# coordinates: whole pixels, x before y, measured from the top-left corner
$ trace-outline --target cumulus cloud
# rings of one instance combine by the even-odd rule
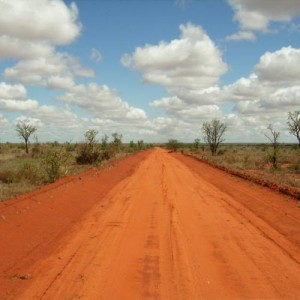
[[[191,136],[192,130],[189,123],[187,123],[184,121],[179,119],[175,119],[170,117],[156,117],[152,122],[150,127],[155,134],[165,141],[169,138],[172,137],[182,138],[187,136]]]
[[[61,100],[67,103],[75,105],[80,107],[97,117],[107,118],[113,120],[127,120],[129,119],[133,121],[136,120],[144,120],[147,118],[145,112],[141,109],[133,107],[119,97],[116,92],[105,85],[99,85],[95,83],[91,83],[86,85],[83,84],[72,87],[66,94],[60,97],[60,101]]]
[[[254,33],[250,31],[239,31],[239,32],[234,34],[227,37],[226,38],[227,40],[232,41],[247,40],[251,41],[255,41],[256,39],[256,37]]]
[[[91,70],[81,66],[77,59],[69,54],[57,52],[48,57],[40,57],[32,59],[19,61],[14,67],[5,69],[4,74],[5,78],[26,84],[46,86],[50,88],[62,88],[64,89],[69,88],[75,83],[73,83],[75,76],[93,77],[95,73]]]
[[[82,66],[76,58],[69,54],[57,52],[54,46],[68,44],[73,42],[80,32],[81,26],[77,20],[78,16],[78,9],[73,2],[69,7],[61,0],[20,0],[8,1],[2,0],[0,3],[1,16],[0,21],[0,58],[11,58],[20,60],[16,65],[6,69],[4,72],[5,78],[26,84],[45,86],[52,89],[67,89],[74,85],[74,80],[76,76],[92,77],[95,75],[93,71]]]
[[[1,109],[6,111],[17,112],[29,110],[34,109],[38,107],[38,103],[36,100],[26,99],[27,97],[27,93],[26,88],[22,85],[21,84],[11,85],[1,81],[0,86],[0,107]]]
[[[258,32],[267,32],[269,28],[271,22],[287,22],[291,21],[294,17],[300,14],[300,2],[297,0],[272,0],[271,2],[268,0],[228,0],[235,13],[234,20],[238,22],[240,27],[241,31],[227,38],[232,40],[236,39],[240,39],[244,38],[249,40],[250,34],[249,36],[249,32],[257,31]],[[241,34],[244,32],[248,32],[248,34]]]
[[[300,49],[293,48],[290,46],[281,49],[272,53],[270,52],[265,53],[260,59],[260,61],[255,67],[255,71],[261,81],[265,81],[273,84],[288,85],[294,85],[300,82],[300,71],[299,67],[300,63]]]
[[[0,19],[0,58],[5,58],[28,59],[38,57],[46,57],[52,54],[54,49],[54,45],[70,44],[79,34],[82,26],[77,22],[78,10],[74,2],[69,7],[61,0],[20,0],[8,1],[2,0],[0,3],[1,18]]]
[[[72,43],[79,34],[82,26],[77,22],[78,10],[74,2],[69,7],[61,0],[18,0],[10,1],[2,0],[0,3],[1,18],[0,19],[0,35],[10,37],[17,38],[21,40],[38,42],[42,41],[46,41],[52,44],[62,45]]]
[[[26,98],[27,94],[26,88],[23,85],[19,84],[11,85],[4,82],[0,82],[0,99],[22,99]]]
[[[206,88],[216,84],[220,76],[226,72],[228,68],[227,64],[223,62],[221,52],[201,27],[189,23],[180,27],[181,35],[179,39],[175,39],[169,42],[162,41],[157,45],[147,45],[143,47],[139,47],[135,49],[134,53],[125,55],[121,60],[124,66],[129,67],[135,70],[142,72],[145,82],[159,84],[167,88],[176,88],[180,87],[188,89],[195,89]]]
[[[40,119],[36,118],[29,117],[22,115],[18,117],[17,117],[14,122],[16,124],[20,122],[24,122],[36,127],[42,127],[44,125],[42,121]]]
[[[274,52],[268,52],[262,55],[258,63],[254,68],[254,72],[247,78],[241,78],[234,83],[223,88],[222,92],[223,98],[228,101],[233,100],[238,101],[234,109],[239,113],[245,115],[255,115],[259,116],[267,115],[280,118],[283,112],[287,112],[299,108],[300,102],[300,73],[297,67],[300,62],[300,50],[290,47],[285,47]]]
[[[38,43],[34,41],[22,40],[18,38],[10,37],[5,35],[3,36],[0,35],[0,58],[8,58],[27,59],[37,57],[50,55],[53,51],[53,46],[48,43],[43,41]]]
[[[152,101],[151,106],[164,109],[168,116],[174,118],[182,120],[187,124],[203,118],[216,117],[222,116],[222,112],[216,103],[220,102],[220,89],[218,85],[219,78],[227,71],[228,67],[226,63],[222,60],[222,53],[202,28],[198,26],[189,23],[180,27],[181,34],[180,37],[169,42],[162,41],[157,45],[147,45],[143,47],[136,48],[134,52],[123,56],[122,61],[123,65],[132,69],[142,72],[143,76],[145,82],[159,84],[165,87],[170,96]]]
[[[177,119],[179,118],[188,122],[192,122],[194,120],[214,118],[218,117],[222,117],[222,112],[218,105],[186,105],[186,103],[176,96],[171,97],[165,97],[161,99],[152,101],[150,105],[157,108],[162,108],[166,111],[168,115],[176,118]]]
[[[0,108],[6,111],[11,111],[16,112],[32,110],[36,108],[38,108],[38,103],[36,100],[32,100],[30,99],[21,101],[12,99],[10,100],[4,99],[0,99]]]

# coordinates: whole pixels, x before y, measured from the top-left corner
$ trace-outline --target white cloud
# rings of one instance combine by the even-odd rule
[[[19,84],[14,85],[10,85],[4,82],[0,82],[0,108],[3,110],[8,111],[12,111],[16,112],[30,110],[34,109],[38,107],[38,103],[36,100],[26,99],[27,95],[27,93],[26,89],[23,85]]]
[[[294,17],[300,13],[300,2],[297,0],[272,0],[271,4],[269,0],[229,0],[230,5],[232,6],[235,11],[235,18],[240,24],[243,29],[250,30],[259,30],[264,31],[268,29],[268,26],[271,21],[281,21],[285,22],[289,21]]]
[[[168,88],[203,89],[215,85],[218,81],[220,76],[226,72],[228,68],[227,64],[223,62],[220,51],[201,27],[189,23],[180,27],[181,34],[180,38],[167,42],[162,41],[157,45],[147,45],[142,48],[136,48],[133,54],[128,54],[123,56],[122,61],[123,65],[143,73],[144,80],[149,83],[156,83]]]
[[[18,63],[4,71],[5,78],[26,84],[45,86],[52,89],[67,89],[74,85],[75,76],[94,77],[95,75],[93,71],[82,66],[75,57],[69,54],[65,53],[56,52],[55,46],[72,43],[80,33],[81,27],[77,20],[78,16],[78,9],[73,2],[69,7],[61,0],[16,0],[12,1],[0,0],[0,7],[1,14],[0,23],[0,58],[8,58],[21,59]]]
[[[23,40],[5,35],[1,36],[0,34],[0,58],[10,58],[25,59],[43,56],[47,56],[51,54],[53,50],[53,46],[46,42],[39,42]]]
[[[263,55],[260,59],[260,63],[255,66],[255,71],[261,81],[265,81],[273,84],[290,85],[294,85],[300,83],[300,67],[299,69],[300,61],[300,49],[296,49],[289,46],[281,49],[272,53],[268,52]]]
[[[20,122],[24,122],[33,126],[37,127],[37,128],[45,126],[44,125],[43,123],[40,119],[36,118],[29,117],[22,115],[21,115],[15,119],[13,123],[16,125],[17,124]]]
[[[221,75],[225,73],[228,68],[227,64],[223,62],[221,52],[201,27],[189,23],[180,26],[181,34],[180,38],[167,42],[162,41],[157,45],[147,45],[142,48],[136,48],[133,54],[123,56],[122,61],[123,65],[143,73],[143,77],[146,82],[159,84],[166,88],[170,96],[153,101],[150,105],[157,108],[161,108],[166,111],[168,118],[163,120],[168,122],[169,117],[184,121],[186,131],[188,124],[194,124],[200,120],[223,116],[221,109],[216,105],[220,100],[220,89],[217,84]],[[169,128],[167,125],[162,128]]]
[[[52,44],[70,44],[79,35],[81,28],[81,24],[77,23],[78,11],[76,4],[72,3],[69,8],[62,0],[12,0],[14,1],[0,0],[0,7],[1,14],[0,23],[0,35],[13,37],[22,40],[26,40],[38,42],[42,41],[46,41]]]
[[[24,111],[32,110],[33,109],[38,108],[38,102],[35,100],[27,99],[29,100],[21,100],[23,101],[11,99],[11,100],[4,99],[0,99],[0,108],[6,111],[13,111],[17,112]]]
[[[220,92],[220,88],[217,86],[213,86],[203,89],[195,89],[175,88],[175,87],[169,90],[168,90],[170,94],[174,95],[179,98],[185,103],[188,105],[192,104],[195,105],[202,105],[215,104],[221,102],[222,100]]]
[[[48,57],[54,52],[54,45],[70,44],[79,34],[82,26],[77,22],[78,12],[76,5],[72,3],[69,8],[62,0],[16,0],[12,1],[0,0],[0,7],[1,14],[0,23],[0,58],[32,59],[38,57]]]
[[[151,102],[150,105],[157,108],[163,108],[170,117],[178,119],[183,120],[187,123],[192,123],[197,122],[213,118],[222,118],[223,114],[219,106],[215,105],[188,105],[183,101],[179,98],[175,96],[171,97],[167,97]]]
[[[254,68],[254,73],[247,78],[241,78],[234,83],[224,87],[222,91],[223,99],[228,101],[233,100],[239,101],[235,107],[236,111],[244,115],[255,115],[258,117],[271,116],[278,119],[282,118],[282,114],[299,108],[300,102],[300,74],[298,66],[300,63],[300,49],[296,49],[291,47],[286,47],[274,52],[268,52],[261,56],[259,63]]]
[[[49,89],[60,89],[67,90],[74,86],[74,81],[72,77],[54,76],[52,76],[48,78],[47,84]]]
[[[46,86],[53,88],[68,88],[72,86],[75,76],[94,77],[94,72],[81,66],[77,59],[69,54],[57,52],[48,57],[42,57],[21,61],[11,68],[7,68],[4,72],[5,78],[26,84]]]
[[[226,38],[227,40],[232,41],[247,40],[251,41],[255,41],[256,39],[256,37],[253,32],[249,31],[239,31],[239,32],[234,34],[227,37]]]
[[[26,98],[27,94],[26,88],[22,85],[21,84],[11,85],[4,82],[0,82],[0,99],[22,99]]]
[[[104,85],[99,85],[95,83],[91,83],[87,85],[83,84],[72,87],[65,95],[60,97],[62,101],[78,106],[82,108],[93,115],[97,117],[106,118],[113,120],[127,120],[129,119],[133,121],[136,120],[146,120],[146,114],[142,109],[131,107],[128,103],[123,101],[117,94],[114,90],[111,90],[108,86]]]
[[[267,32],[269,28],[271,22],[289,22],[296,16],[300,14],[300,4],[299,0],[232,0],[228,0],[228,2],[232,7],[235,13],[234,20],[238,22],[240,26],[241,32],[249,32],[253,31],[262,32]],[[239,37],[241,40],[243,36],[240,32],[231,36],[232,37]],[[244,35],[244,38],[249,40],[249,35]]]
[[[100,63],[102,60],[102,54],[99,52],[100,51],[94,48],[92,48],[91,51],[90,55],[90,59],[98,63]]]

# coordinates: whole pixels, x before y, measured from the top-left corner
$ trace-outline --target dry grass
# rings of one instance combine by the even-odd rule
[[[35,143],[30,146],[30,151],[29,155],[25,155],[25,148],[23,144],[14,144],[8,143],[4,144],[0,144],[0,201],[15,197],[16,195],[31,191],[45,184],[53,181],[61,176],[68,176],[82,172],[94,166],[105,164],[105,161],[119,157],[142,149],[131,148],[127,145],[122,146],[121,152],[110,152],[110,144],[108,144],[108,150],[103,149],[98,145],[101,156],[99,160],[92,165],[88,164],[79,164],[75,162],[81,145],[68,143],[62,144],[55,142],[45,144]],[[57,153],[60,158],[66,157],[69,159],[64,159],[54,162],[52,153]],[[54,163],[59,165],[59,170],[53,169]],[[151,146],[147,144],[146,148]],[[58,173],[51,174],[55,171]]]
[[[44,166],[44,161],[49,149],[55,149],[58,151],[66,151],[66,145],[50,144],[32,145],[30,154],[26,155],[24,150],[22,144],[0,144],[0,201],[2,201],[16,196],[16,195],[31,191],[49,182],[49,177]],[[76,154],[74,149],[68,153],[70,153],[70,162],[62,168],[62,176],[71,175],[86,170],[90,166],[80,166],[75,163],[75,156]]]
[[[270,145],[263,145],[222,145],[219,150],[219,154],[216,156],[212,156],[209,150],[206,146],[202,146],[200,150],[184,149],[193,155],[208,161],[218,166],[221,166],[230,169],[244,172],[253,176],[256,177],[273,182],[280,185],[288,185],[295,188],[300,189],[300,148],[296,145],[281,145],[280,148],[278,164],[278,168],[274,169],[270,161],[271,149]]]

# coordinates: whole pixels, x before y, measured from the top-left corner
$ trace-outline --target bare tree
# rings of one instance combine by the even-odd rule
[[[265,134],[265,135],[269,140],[271,143],[273,148],[273,152],[270,158],[273,166],[273,168],[277,168],[277,164],[279,149],[279,141],[278,143],[279,138],[280,132],[279,132],[274,129],[272,124],[269,124],[268,128],[266,128],[270,131],[270,135]]]
[[[227,126],[219,120],[215,119],[213,119],[210,123],[208,122],[203,123],[202,127],[202,131],[204,135],[204,139],[209,145],[212,154],[214,157],[217,153],[217,151],[219,146],[224,140],[223,136],[227,128]]]
[[[26,152],[27,154],[29,153],[28,146],[28,142],[30,135],[36,131],[37,129],[36,127],[24,121],[20,121],[16,126],[16,130],[19,136],[24,139],[25,143]]]
[[[293,112],[289,112],[288,115],[288,123],[287,121],[289,131],[292,135],[296,136],[298,140],[299,146],[300,148],[300,111],[295,111]]]

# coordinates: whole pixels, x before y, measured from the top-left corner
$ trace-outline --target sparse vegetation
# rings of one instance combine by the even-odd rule
[[[200,139],[198,138],[197,137],[194,141],[193,147],[196,151],[197,150],[200,148]]]
[[[35,132],[37,129],[36,127],[32,125],[27,122],[23,121],[21,121],[16,125],[16,129],[17,133],[20,137],[24,139],[25,144],[25,148],[27,155],[29,152],[28,145],[28,141],[31,134]]]
[[[215,165],[219,166],[223,168],[235,170],[241,172],[262,180],[266,180],[281,185],[281,184],[290,186],[297,189],[300,189],[300,159],[298,145],[280,144],[280,154],[277,158],[277,168],[275,173],[272,161],[270,161],[270,155],[273,151],[273,146],[269,144],[251,144],[247,145],[239,144],[222,144],[220,150],[223,150],[223,155],[219,155],[213,156],[208,146],[200,150],[195,150],[187,145],[185,146],[184,151],[189,153],[194,156]]]
[[[168,143],[167,144],[167,148],[172,151],[177,151],[180,147],[181,146],[180,142],[176,139],[169,139]]]
[[[96,143],[96,137],[98,133],[99,132],[94,129],[90,129],[85,132],[84,137],[85,135],[85,142],[79,145],[78,154],[76,158],[76,162],[79,164],[93,164],[97,162],[100,158],[100,152],[99,148]]]
[[[61,144],[56,141],[49,143],[41,143],[35,136],[35,141],[32,145],[30,151],[30,155],[25,154],[25,144],[4,143],[0,143],[0,201],[16,196],[16,195],[30,191],[46,183],[52,182],[63,176],[70,175],[84,171],[107,160],[150,147],[142,141],[134,144],[134,149],[130,149],[130,145],[123,145],[120,134],[114,135],[117,138],[110,142],[108,136],[104,135],[99,145],[97,142],[97,131],[92,129],[84,134],[85,142],[80,144],[68,142]],[[78,163],[78,155],[81,154],[89,159],[93,163]]]
[[[219,146],[224,140],[223,136],[226,130],[226,125],[219,120],[215,119],[214,118],[211,122],[207,122],[203,123],[202,128],[202,132],[204,136],[204,139],[207,143],[213,156],[217,155],[217,153]]]
[[[287,121],[289,132],[297,138],[298,142],[298,146],[300,147],[300,111],[296,111],[292,112],[289,112],[288,115],[288,123]]]
[[[116,132],[109,136],[105,134],[98,143],[97,138],[98,132],[95,128],[87,130],[84,135],[84,142],[79,144],[68,142],[60,144],[56,141],[49,143],[39,143],[37,136],[31,147],[30,156],[23,152],[29,153],[28,142],[31,135],[36,131],[35,127],[21,121],[16,128],[18,135],[24,139],[25,143],[20,144],[4,143],[0,144],[0,201],[2,200],[33,189],[47,182],[53,182],[61,176],[73,174],[102,163],[103,161],[112,159],[126,153],[132,153],[154,146],[145,144],[143,140],[131,141],[127,144],[123,144],[122,135]],[[220,166],[253,174],[272,181],[289,185],[300,189],[300,161],[298,145],[285,145],[279,144],[280,133],[274,129],[272,125],[267,126],[269,131],[266,136],[272,144],[250,145],[224,145],[224,135],[227,126],[219,120],[215,119],[210,122],[203,123],[202,128],[205,143],[200,143],[200,139],[196,138],[193,143],[187,144],[180,143],[177,139],[170,139],[164,146],[173,151],[188,151],[194,155],[212,163]],[[299,136],[299,129],[298,122],[300,113],[297,111],[289,114],[288,122],[290,133]]]
[[[65,176],[67,173],[67,163],[70,158],[69,154],[63,150],[59,149],[50,149],[48,151],[43,159],[43,165],[48,177],[48,181],[50,182],[54,182],[56,180],[60,177],[62,173],[64,168],[65,168]]]
[[[277,163],[279,151],[279,143],[278,141],[280,133],[274,129],[272,124],[271,123],[268,127],[268,129],[270,132],[270,134],[265,134],[265,135],[269,140],[271,142],[272,148],[272,152],[269,157],[274,169],[277,169],[278,167]]]

